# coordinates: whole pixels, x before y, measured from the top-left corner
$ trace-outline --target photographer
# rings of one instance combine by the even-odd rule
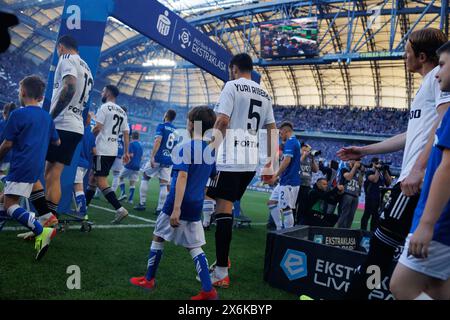
[[[371,162],[371,167],[367,170],[366,175],[366,179],[364,184],[365,196],[365,208],[364,213],[361,220],[361,230],[367,230],[368,221],[371,219],[370,227],[370,231],[375,231],[378,223],[380,203],[381,201],[380,194],[380,187],[389,186],[392,181],[389,170],[389,166],[381,163],[377,157],[374,157]]]
[[[344,186],[340,185],[329,189],[328,182],[325,178],[319,178],[312,189],[308,194],[308,198],[305,217],[302,224],[312,226],[333,227],[335,224],[338,218],[329,208],[330,206],[335,207],[336,203],[338,202],[344,191]]]
[[[344,193],[338,208],[339,214],[339,218],[337,224],[337,228],[351,228],[355,213],[357,209],[359,201],[359,197],[363,181],[362,167],[360,161],[350,160],[349,165],[350,169],[346,168],[342,169],[342,175],[341,182],[344,186]]]
[[[301,146],[300,171],[300,187],[299,192],[296,203],[297,210],[296,211],[296,224],[303,224],[303,220],[306,212],[307,207],[308,195],[311,189],[312,179],[312,174],[319,171],[318,165],[313,157],[320,155],[320,151],[313,150],[308,144],[302,143]]]

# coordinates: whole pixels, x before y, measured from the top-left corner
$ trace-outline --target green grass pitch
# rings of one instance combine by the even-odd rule
[[[4,230],[0,232],[0,300],[7,299],[187,299],[199,291],[200,283],[195,280],[195,269],[190,256],[186,249],[166,243],[162,260],[157,273],[157,287],[152,293],[129,285],[129,277],[144,275],[153,230],[152,223],[138,218],[155,221],[156,217],[153,213],[157,200],[158,186],[155,181],[151,181],[146,212],[133,211],[130,205],[125,205],[133,216],[124,220],[122,229],[94,229],[89,233],[79,232],[79,224],[73,224],[68,231],[59,233],[52,243],[46,256],[39,262],[34,261],[34,242],[23,241],[16,238],[17,231]],[[242,210],[256,224],[249,228],[234,229],[230,257],[233,265],[230,272],[231,286],[227,289],[219,289],[220,299],[298,299],[298,297],[280,290],[273,288],[263,281],[263,271],[266,231],[265,223],[268,215],[266,204],[269,194],[247,191],[242,202]],[[89,211],[89,218],[98,226],[109,226],[114,214],[104,209],[91,207]],[[66,272],[69,265],[78,265],[81,271],[81,290],[69,290],[65,284],[69,276]],[[207,245],[203,247],[211,264],[215,259],[214,236],[214,228],[206,232]],[[110,209],[109,204],[103,199],[93,201],[94,205]],[[361,212],[357,211],[353,227],[359,227]],[[9,222],[4,228],[17,226],[14,222]],[[135,201],[138,201],[138,188],[135,194]]]

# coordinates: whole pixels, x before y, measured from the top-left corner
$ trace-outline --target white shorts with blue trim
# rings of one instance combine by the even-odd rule
[[[170,222],[170,216],[162,212],[161,212],[158,217],[156,221],[156,225],[153,234],[158,237],[163,238],[164,240],[172,242],[176,245],[179,245],[191,249],[200,247],[206,244],[205,236],[203,226],[201,221],[190,221],[180,220],[180,225],[176,228],[171,227]]]
[[[406,240],[404,248],[401,256],[398,262],[406,267],[417,272],[424,274],[430,277],[436,278],[445,281],[450,279],[450,247],[437,241],[431,241],[428,250],[428,257],[425,259],[417,258],[413,256],[408,256],[408,252],[409,244],[412,234],[409,234]]]
[[[270,199],[270,200],[278,202],[279,208],[284,209],[290,207],[288,208],[294,209],[296,206],[296,202],[299,190],[299,186],[290,186],[288,185],[282,186],[278,184],[272,192]]]
[[[119,158],[117,157],[114,162],[111,168],[112,171],[114,171],[118,172],[122,171],[124,167],[122,158]]]
[[[138,181],[139,179],[139,171],[132,170],[125,168],[121,171],[119,178],[121,179],[125,179],[126,178],[130,180],[131,181]]]
[[[152,178],[158,178],[169,182],[170,180],[171,173],[172,169],[172,166],[161,166],[161,165],[157,163],[155,168],[152,168],[150,162],[148,162],[145,166],[143,170],[144,174],[149,177]]]
[[[26,183],[18,182],[6,181],[6,183],[4,189],[4,194],[6,195],[10,195],[21,196],[27,198],[29,198],[31,194],[33,187],[34,183]]]

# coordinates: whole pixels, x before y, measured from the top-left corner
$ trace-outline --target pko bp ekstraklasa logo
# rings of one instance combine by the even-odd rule
[[[307,276],[307,257],[305,253],[296,250],[288,249],[285,254],[280,264],[282,269],[290,281],[296,280]]]
[[[188,29],[184,28],[182,28],[180,33],[179,34],[178,39],[179,37],[180,44],[183,49],[185,49],[191,46],[192,42],[192,38],[191,34]]]

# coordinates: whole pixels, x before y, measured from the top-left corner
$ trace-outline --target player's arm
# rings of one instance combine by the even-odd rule
[[[437,128],[441,122],[450,105],[450,103],[446,103],[438,106],[437,111],[438,113],[438,117],[431,130],[425,147],[420,154],[415,163],[409,174],[401,183],[401,188],[403,193],[407,196],[412,196],[418,193],[421,187],[427,164],[431,151],[434,141]]]
[[[50,138],[50,142],[52,145],[59,146],[61,143],[61,141],[58,133],[55,127],[53,120],[51,120],[50,129],[51,134]]]
[[[129,131],[128,129],[124,131],[123,132],[124,146],[124,150],[123,161],[125,164],[129,162],[130,161],[129,148]]]
[[[381,142],[361,147],[357,146],[344,147],[339,150],[336,154],[340,159],[344,161],[353,160],[358,160],[367,155],[376,154],[382,154],[395,152],[404,149],[406,142],[406,132],[402,133],[387,139]]]
[[[162,136],[156,136],[154,140],[153,149],[152,147],[151,156],[151,162],[153,168],[155,165],[155,158],[156,154],[161,146]]]
[[[96,124],[93,129],[92,132],[96,138],[98,135],[102,130],[104,126],[103,124],[97,121]]]
[[[433,236],[434,231],[434,227],[445,207],[450,200],[450,175],[448,174],[450,171],[450,149],[447,148],[443,151],[442,160],[434,174],[424,211],[418,226],[411,239],[408,253],[420,258],[427,258],[428,254],[428,248]]]
[[[220,146],[223,141],[225,136],[226,136],[226,131],[229,125],[230,119],[230,118],[227,114],[218,113],[216,119],[216,121],[213,128],[212,138],[212,142],[211,144],[212,148],[216,149]]]
[[[72,99],[75,94],[76,90],[76,77],[72,75],[66,75],[63,79],[63,87],[57,102],[51,113],[52,118],[55,119],[68,105]]]
[[[267,156],[269,168],[272,172],[263,172],[263,174],[268,174],[270,175],[274,171],[276,170],[276,166],[278,166],[278,161],[277,150],[279,149],[278,144],[278,134],[275,121],[266,125],[265,128],[267,132]],[[280,172],[280,176],[281,174],[283,172]],[[291,160],[290,158],[289,161]]]
[[[13,145],[13,141],[5,140],[4,140],[2,144],[0,146],[0,162],[4,160],[3,159],[8,152],[12,149]]]
[[[183,200],[186,188],[188,174],[187,171],[181,171],[181,169],[178,173],[176,185],[174,205],[172,213],[170,217],[170,223],[173,228],[178,227],[180,223],[181,208],[182,200]]]

